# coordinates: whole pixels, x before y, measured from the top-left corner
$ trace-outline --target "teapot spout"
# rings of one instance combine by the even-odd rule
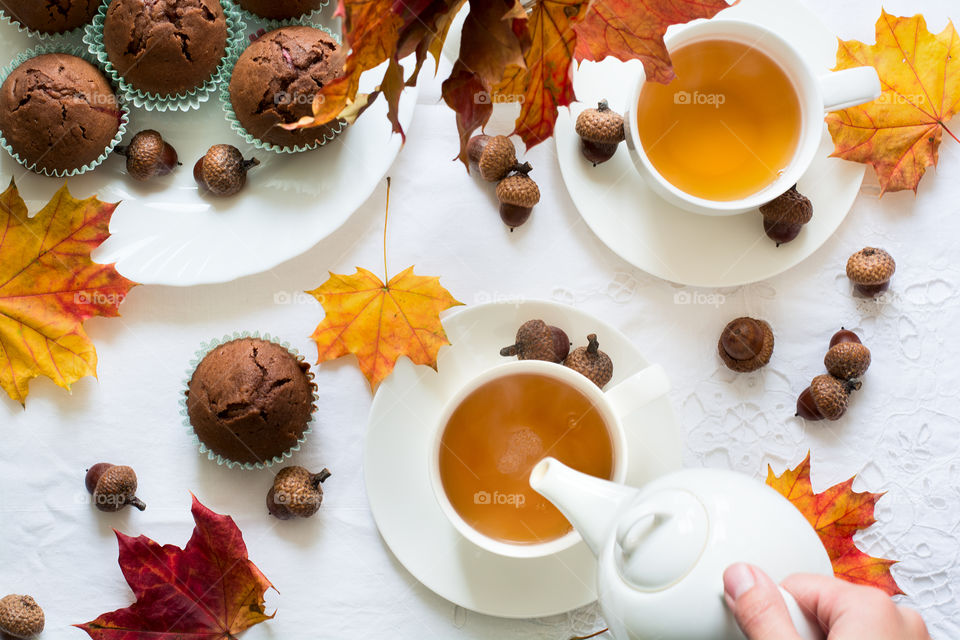
[[[588,475],[571,468],[552,457],[542,459],[532,470],[529,479],[531,487],[549,500],[558,508],[585,540],[594,555],[599,556],[607,539],[611,536],[620,512],[636,493],[636,489]]]

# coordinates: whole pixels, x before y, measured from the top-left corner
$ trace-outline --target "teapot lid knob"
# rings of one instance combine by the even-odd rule
[[[614,554],[621,578],[636,589],[644,591],[661,591],[679,582],[694,568],[706,547],[709,534],[709,520],[707,511],[701,501],[688,491],[679,489],[666,489],[647,496],[624,514],[619,523]]]

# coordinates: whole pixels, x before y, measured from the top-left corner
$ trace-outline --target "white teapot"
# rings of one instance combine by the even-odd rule
[[[530,485],[557,506],[581,535],[598,559],[598,590],[600,606],[613,637],[619,640],[745,640],[724,600],[722,574],[729,565],[744,561],[761,568],[778,583],[793,573],[833,574],[830,560],[815,530],[792,504],[774,490],[740,473],[714,469],[686,469],[658,478],[639,490],[580,473],[552,458],[545,458],[531,470]],[[797,630],[805,640],[821,640],[824,636],[818,624],[801,611],[792,597],[781,589]]]

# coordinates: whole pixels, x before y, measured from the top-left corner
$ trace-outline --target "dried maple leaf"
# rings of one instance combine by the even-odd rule
[[[958,139],[945,125],[960,109],[960,41],[951,21],[941,33],[934,35],[928,31],[923,16],[903,17],[892,16],[883,11],[876,25],[876,44],[868,45],[858,41],[840,41],[837,56],[837,70],[860,66],[874,66],[880,78],[883,92],[877,101],[828,114],[827,123],[835,145],[834,156],[871,165],[876,169],[882,192],[915,189],[927,168],[936,165],[943,131]]]
[[[387,281],[386,285],[372,272],[358,267],[353,275],[330,274],[329,279],[317,289],[306,292],[317,298],[327,314],[311,336],[318,346],[318,363],[354,354],[373,391],[391,373],[399,356],[407,356],[414,364],[424,364],[435,368],[439,348],[449,342],[438,316],[445,309],[462,304],[440,285],[438,277],[416,276],[411,266]],[[386,261],[386,219],[384,233],[384,272],[388,273]],[[388,205],[390,181],[388,177]]]
[[[10,185],[0,196],[0,353],[0,386],[10,397],[23,405],[28,394],[29,381],[41,374],[50,378],[58,385],[69,390],[71,384],[82,377],[96,374],[97,351],[82,327],[83,321],[94,316],[119,317],[118,307],[134,283],[118,274],[112,265],[95,264],[89,254],[109,236],[109,222],[117,204],[104,203],[94,198],[75,200],[64,185],[43,209],[32,218],[13,181]]]
[[[105,614],[91,622],[76,626],[85,631],[95,640],[137,640],[147,637],[158,640],[178,640],[185,638],[200,640],[230,640],[249,627],[273,618],[264,612],[264,593],[273,586],[249,559],[242,535],[232,518],[214,513],[193,497],[192,513],[196,523],[192,537],[183,549],[170,545],[161,546],[145,536],[133,538],[118,532],[120,567],[137,600],[130,607]]]
[[[797,468],[776,476],[769,466],[766,483],[784,496],[800,510],[817,532],[829,555],[836,576],[851,582],[877,587],[892,595],[902,594],[889,569],[896,561],[874,558],[860,551],[855,545],[853,537],[857,532],[868,528],[875,523],[874,510],[876,503],[884,494],[852,491],[852,487],[855,477],[836,485],[821,493],[814,493],[810,478],[810,453]]]

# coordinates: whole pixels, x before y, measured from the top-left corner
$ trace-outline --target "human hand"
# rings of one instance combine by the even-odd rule
[[[817,575],[798,574],[790,577],[782,583],[782,587],[795,598],[801,609],[814,615],[830,640],[930,640],[925,623],[915,610],[898,606],[880,589],[852,584],[833,577]],[[725,598],[739,625],[749,640],[802,640],[790,618],[786,604],[772,579],[756,567],[741,563],[730,566],[724,573]]]

